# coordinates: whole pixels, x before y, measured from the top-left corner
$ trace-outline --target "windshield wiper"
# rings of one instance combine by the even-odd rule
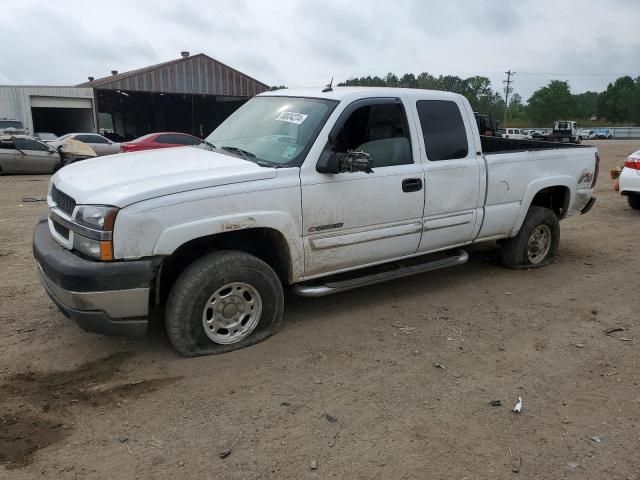
[[[240,155],[244,160],[252,162],[263,167],[278,168],[281,166],[270,161],[257,158],[256,155],[251,152],[241,149],[237,147],[227,146],[219,147],[226,151]]]
[[[228,151],[232,153],[236,153],[243,157],[244,159],[248,161],[252,161],[251,158],[256,158],[256,155],[248,151],[241,149],[237,147],[229,146],[222,146],[221,148],[226,151]]]

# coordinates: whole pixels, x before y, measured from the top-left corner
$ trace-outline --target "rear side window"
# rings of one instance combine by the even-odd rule
[[[99,135],[87,135],[88,139],[88,143],[101,144],[108,144],[109,140]]]
[[[38,151],[49,151],[50,147],[44,144],[34,140],[21,138],[15,138],[14,143],[17,149],[21,150]]]
[[[200,140],[194,137],[187,135],[174,135],[174,139],[176,144],[185,145],[197,145],[203,142],[200,141]]]
[[[182,136],[174,134],[164,134],[158,136],[155,141],[156,143],[165,144],[185,144],[180,141]]]
[[[467,134],[459,108],[455,102],[443,100],[420,100],[416,105],[424,139],[427,158],[431,161],[435,161],[466,158],[468,151]]]

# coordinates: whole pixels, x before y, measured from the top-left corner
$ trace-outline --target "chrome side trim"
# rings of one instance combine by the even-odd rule
[[[404,224],[372,229],[360,232],[336,234],[310,239],[310,245],[313,250],[322,250],[353,245],[400,236],[417,233],[421,232],[423,226],[421,221]]]
[[[52,207],[49,211],[49,215],[53,221],[76,233],[95,240],[103,241],[112,240],[112,232],[108,231],[102,231],[89,228],[78,223],[70,219],[61,213],[62,211],[56,207]]]
[[[469,256],[466,251],[459,249],[456,254],[447,258],[424,263],[420,265],[406,266],[402,266],[395,270],[388,272],[370,274],[354,279],[333,282],[329,281],[324,284],[297,284],[293,286],[293,291],[298,295],[306,297],[320,297],[357,288],[364,286],[371,285],[416,274],[457,265],[462,265],[468,261]]]
[[[122,290],[87,292],[76,292],[63,289],[48,278],[41,266],[37,263],[37,272],[45,288],[63,304],[75,310],[92,311],[102,311],[109,317],[113,319],[143,317],[148,315],[149,305],[149,296],[150,288],[139,288]]]
[[[466,213],[460,214],[443,217],[432,219],[425,220],[423,230],[426,231],[439,229],[462,225],[470,223],[474,218],[474,212],[468,212]]]

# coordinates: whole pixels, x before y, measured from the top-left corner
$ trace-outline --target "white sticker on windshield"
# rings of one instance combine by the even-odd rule
[[[303,114],[294,112],[282,112],[275,120],[282,121],[292,123],[300,125],[305,121],[308,116],[307,114]]]
[[[297,151],[297,147],[291,146],[287,146],[284,151],[281,157],[287,160],[291,160],[295,155]]]

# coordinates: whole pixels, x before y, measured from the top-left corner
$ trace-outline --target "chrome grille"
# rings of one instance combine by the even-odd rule
[[[71,197],[63,192],[57,189],[54,184],[52,187],[51,193],[53,201],[58,207],[61,210],[71,216],[76,205],[75,200]]]

